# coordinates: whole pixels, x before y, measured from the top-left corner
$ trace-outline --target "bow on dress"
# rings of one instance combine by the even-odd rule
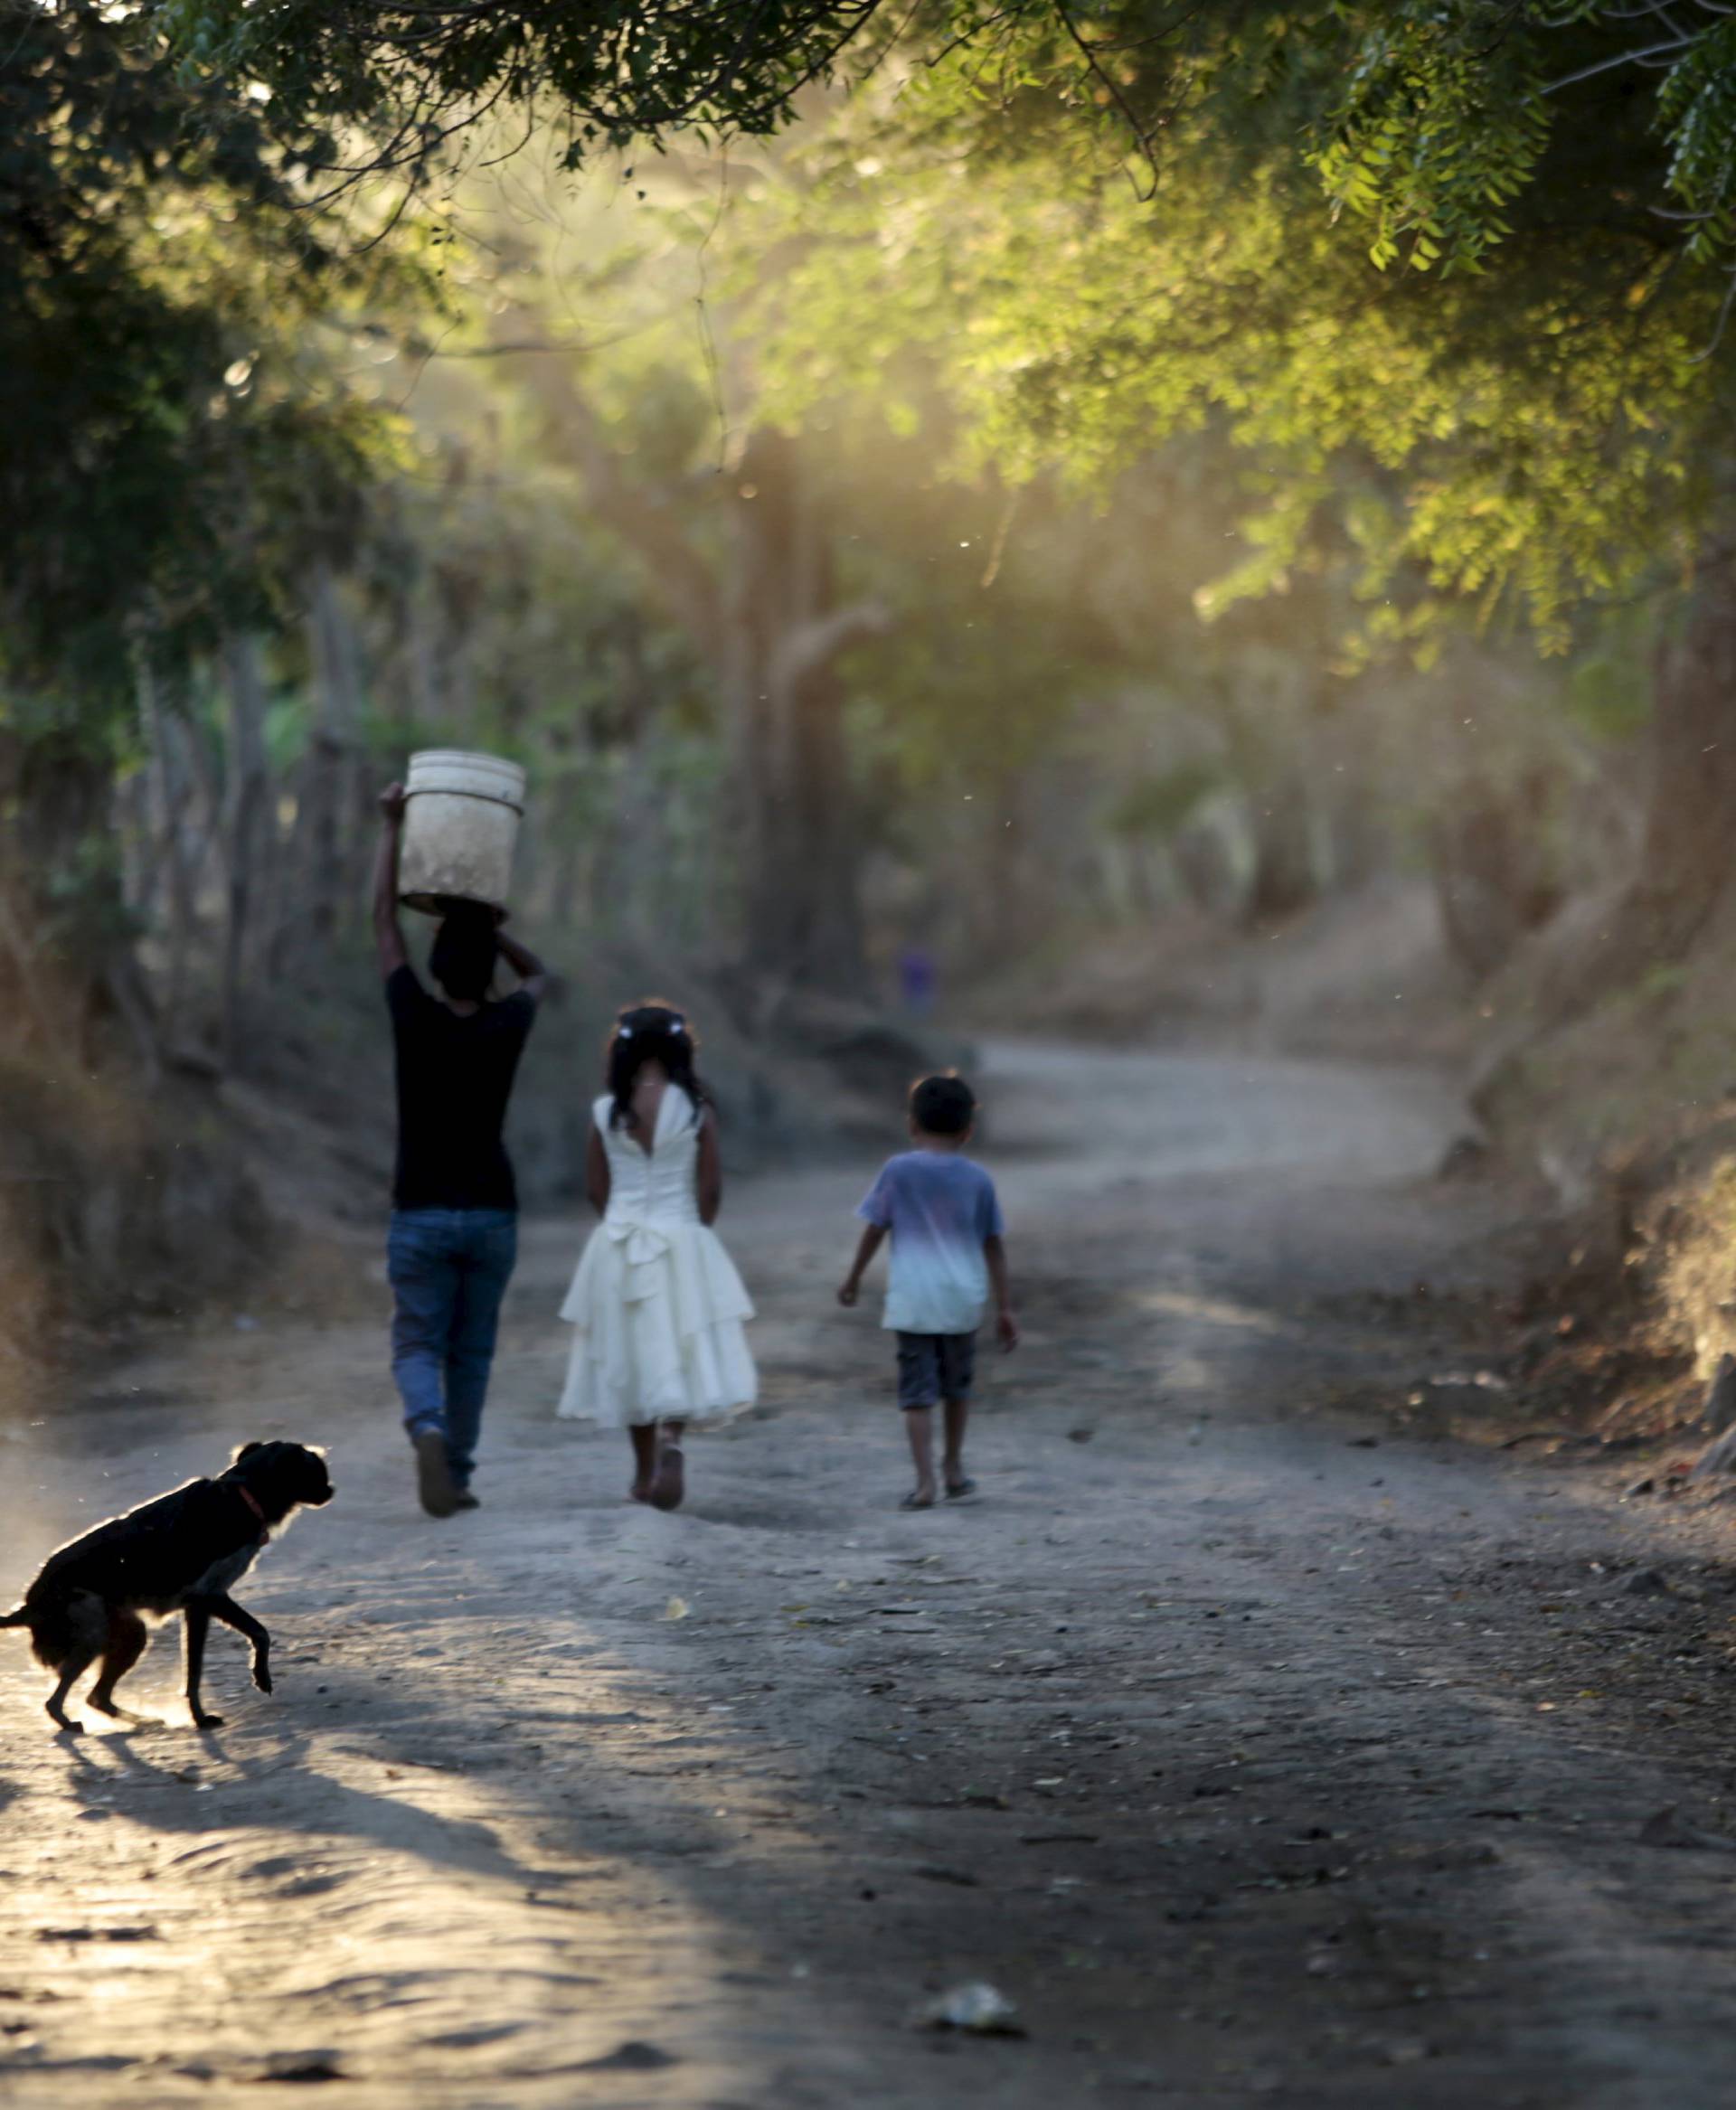
[[[625,1294],[628,1302],[645,1302],[659,1294],[662,1286],[657,1279],[645,1274],[671,1249],[668,1236],[648,1223],[634,1218],[607,1218],[602,1228],[616,1246],[622,1248],[622,1257],[630,1273]]]

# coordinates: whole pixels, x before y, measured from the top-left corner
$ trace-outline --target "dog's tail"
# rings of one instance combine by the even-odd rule
[[[32,1605],[27,1601],[0,1616],[0,1628],[27,1628],[33,1654],[40,1663],[52,1669],[59,1668],[79,1644],[80,1635],[62,1605]]]

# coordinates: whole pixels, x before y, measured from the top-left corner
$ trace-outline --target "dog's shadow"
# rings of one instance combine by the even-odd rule
[[[120,1809],[131,1820],[165,1832],[212,1836],[187,1859],[222,1863],[273,1842],[282,1865],[269,1864],[273,1874],[295,1874],[297,1856],[316,1861],[321,1843],[345,1838],[379,1851],[411,1855],[436,1868],[524,1885],[532,1875],[509,1854],[489,1825],[431,1813],[403,1794],[378,1794],[338,1781],[314,1763],[310,1736],[291,1723],[274,1723],[263,1732],[191,1734],[152,1724],[102,1735],[66,1738],[72,1760],[68,1785],[91,1817],[106,1817]],[[295,1851],[285,1860],[284,1841]]]

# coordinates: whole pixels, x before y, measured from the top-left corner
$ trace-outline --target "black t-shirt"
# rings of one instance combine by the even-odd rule
[[[410,967],[401,965],[386,979],[385,991],[394,1029],[398,1114],[398,1149],[392,1202],[396,1208],[516,1209],[515,1181],[501,1133],[517,1066],[535,1015],[535,999],[524,990],[463,1017],[428,994]]]

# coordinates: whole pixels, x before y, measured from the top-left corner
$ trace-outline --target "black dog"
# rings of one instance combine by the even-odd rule
[[[61,1729],[78,1730],[63,1706],[73,1685],[99,1656],[99,1674],[89,1696],[90,1704],[108,1716],[135,1719],[114,1703],[114,1687],[137,1663],[148,1641],[145,1618],[184,1614],[186,1694],[194,1722],[201,1729],[220,1726],[222,1718],[205,1712],[199,1699],[203,1654],[210,1621],[216,1617],[252,1643],[252,1675],[259,1691],[271,1692],[267,1629],[228,1596],[294,1509],[329,1502],[334,1493],[322,1454],[295,1443],[245,1443],[219,1478],[196,1480],[97,1528],[52,1554],[19,1607],[0,1618],[0,1627],[28,1627],[37,1660],[61,1675],[46,1710]]]

